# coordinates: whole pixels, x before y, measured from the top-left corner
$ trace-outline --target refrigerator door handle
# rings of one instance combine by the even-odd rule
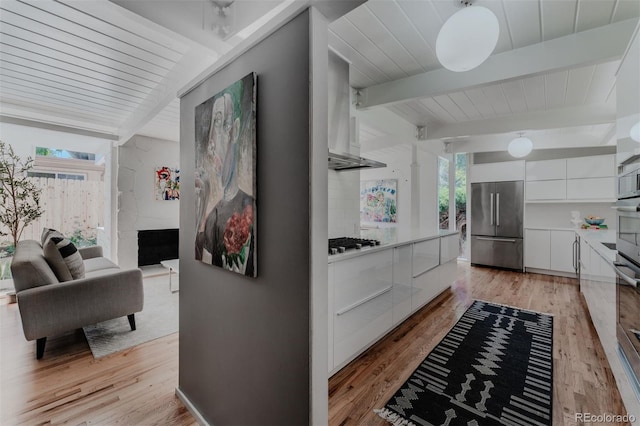
[[[506,242],[512,243],[516,243],[518,241],[515,239],[504,238],[484,237],[476,237],[477,240],[487,241]]]
[[[495,214],[496,222],[496,226],[500,226],[499,220],[500,214],[500,193],[496,193],[496,216]]]
[[[494,225],[494,193],[491,193],[490,196],[490,225]]]

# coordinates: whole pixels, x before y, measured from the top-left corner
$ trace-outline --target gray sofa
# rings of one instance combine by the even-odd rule
[[[132,330],[135,330],[135,314],[143,309],[143,295],[142,274],[139,269],[123,270],[102,255],[102,247],[96,246],[78,249],[85,267],[85,277],[60,283],[44,256],[41,244],[34,240],[25,240],[18,243],[12,262],[11,267],[24,334],[27,340],[37,340],[36,358],[41,359],[43,355],[47,337],[52,336],[118,317],[127,316]]]

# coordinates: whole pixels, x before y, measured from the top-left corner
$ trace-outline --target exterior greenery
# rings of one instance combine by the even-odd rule
[[[456,212],[466,211],[466,166],[467,158],[465,154],[456,154],[455,159],[455,198]],[[441,217],[444,215],[448,215],[449,205],[449,187],[448,183],[449,179],[449,162],[445,161],[440,161],[439,164],[439,212]]]
[[[11,146],[0,141],[0,225],[4,225],[0,230],[0,236],[10,236],[12,244],[16,246],[26,226],[38,218],[44,213],[40,203],[40,191],[27,176],[27,171],[31,169],[34,161],[30,156],[24,161],[16,154]]]

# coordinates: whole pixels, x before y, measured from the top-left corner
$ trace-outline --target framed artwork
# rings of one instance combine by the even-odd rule
[[[180,190],[180,173],[179,169],[167,167],[168,166],[159,166],[161,167],[156,167],[154,175],[155,183],[154,187],[155,197],[156,200],[179,200]]]
[[[252,73],[237,81],[196,107],[195,112],[195,155],[196,227],[195,258],[203,262],[251,277],[257,277],[256,240],[256,124],[256,74]]]
[[[384,180],[366,181],[362,181],[360,191],[360,210],[361,222],[372,222],[397,223],[397,179],[382,179]]]

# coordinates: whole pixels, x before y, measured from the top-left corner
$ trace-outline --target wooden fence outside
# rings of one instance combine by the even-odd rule
[[[87,181],[44,178],[31,178],[37,187],[41,189],[41,202],[44,212],[40,218],[33,222],[24,230],[21,239],[31,239],[40,240],[41,232],[44,227],[53,228],[70,237],[74,235],[87,239],[95,238],[97,234],[96,226],[104,226],[104,181]],[[10,240],[10,237],[4,237],[5,240]]]

